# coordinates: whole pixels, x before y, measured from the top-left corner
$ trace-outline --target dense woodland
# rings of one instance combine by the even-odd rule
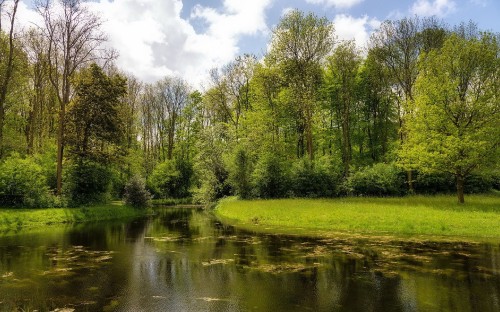
[[[17,29],[14,22],[18,0],[2,3],[2,12],[12,23],[0,25],[0,205],[30,207],[80,205],[122,198],[126,184],[145,185],[154,198],[191,198],[197,202],[210,202],[230,194],[246,198],[362,196],[386,196],[456,192],[461,203],[465,193],[499,189],[500,97],[500,35],[479,30],[473,22],[450,26],[435,18],[412,17],[383,22],[363,50],[352,41],[339,41],[335,35],[335,25],[327,19],[295,10],[283,17],[272,33],[267,54],[262,57],[244,54],[222,67],[212,69],[204,90],[196,90],[180,77],[166,77],[154,83],[144,83],[115,65],[116,51],[106,49],[106,35],[100,29],[103,20],[86,9],[83,0],[60,0],[57,7],[50,1],[39,1],[37,9],[46,24],[28,29]]]

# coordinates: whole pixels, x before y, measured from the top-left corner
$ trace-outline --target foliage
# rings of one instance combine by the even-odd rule
[[[301,159],[294,164],[291,175],[291,179],[293,194],[294,196],[303,197],[331,197],[336,195],[336,186],[342,174],[341,170],[335,171],[323,162],[318,161],[314,162],[306,159]]]
[[[251,181],[252,165],[250,157],[248,152],[242,148],[238,148],[235,153],[234,158],[231,165],[229,169],[229,180],[231,185],[234,190],[236,195],[243,199],[249,199],[252,195],[252,188]]]
[[[254,187],[255,196],[262,198],[277,198],[289,195],[290,185],[290,175],[286,167],[286,165],[278,155],[270,153],[266,153],[261,155],[257,163],[254,171],[252,175],[252,179]]]
[[[134,175],[128,182],[125,186],[124,199],[127,205],[130,205],[135,208],[148,208],[151,204],[151,194],[147,190],[145,185],[145,181],[140,176]]]
[[[447,39],[441,49],[431,51],[421,65],[422,70],[416,82],[416,96],[411,115],[407,114],[408,139],[400,154],[404,167],[411,169],[418,169],[424,172],[447,172],[454,175],[456,179],[458,200],[463,203],[464,184],[467,177],[476,170],[498,164],[499,155],[500,129],[498,125],[500,106],[499,80],[500,66],[498,59],[500,46],[495,35],[483,32],[479,37],[467,38],[454,34]]]
[[[396,165],[392,163],[388,164],[378,163],[371,166],[361,168],[347,178],[345,185],[347,192],[350,194],[361,196],[395,196],[404,194],[404,177]]]
[[[0,165],[0,205],[14,207],[42,207],[50,204],[50,199],[49,190],[47,186],[46,179],[41,166],[37,164],[33,158],[20,158],[19,154],[14,154],[3,161]]]
[[[64,192],[68,197],[71,203],[71,205],[76,206],[103,203],[109,201],[112,184],[112,171],[110,167],[94,161],[86,159],[79,159],[79,160],[71,164],[65,174],[65,185]]]
[[[195,169],[197,178],[196,187],[194,194],[194,198],[195,202],[210,203],[225,196],[231,195],[232,189],[228,180],[229,176],[229,171],[224,160],[227,154],[228,147],[225,141],[227,133],[225,125],[219,124],[206,129],[200,133],[200,137],[196,146],[198,153],[195,159]]]
[[[182,159],[175,159],[171,160],[168,160],[158,165],[153,171],[152,175],[150,176],[149,183],[156,196],[162,198],[182,198],[190,196],[190,191],[191,181],[193,177],[193,173],[192,164]]]
[[[107,76],[101,68],[97,64],[92,64],[79,75],[78,81],[76,87],[76,96],[68,112],[67,117],[69,121],[67,140],[72,149],[72,152],[78,157],[91,159],[102,162],[119,155],[116,149],[125,139],[124,121],[120,113],[121,109],[121,103],[120,99],[126,94],[126,88],[125,79],[119,75],[111,76]]]

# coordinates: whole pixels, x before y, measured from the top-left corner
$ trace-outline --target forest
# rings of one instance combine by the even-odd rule
[[[139,205],[151,197],[155,200],[180,200],[198,203],[210,203],[227,196],[237,196],[244,199],[261,198],[368,196],[401,196],[409,194],[455,193],[459,203],[464,203],[466,194],[500,190],[499,148],[500,138],[500,34],[479,29],[473,21],[450,26],[435,18],[410,17],[383,22],[363,49],[354,42],[337,39],[333,21],[294,9],[284,16],[270,34],[268,51],[262,56],[242,54],[226,65],[211,70],[203,90],[197,90],[180,77],[168,76],[154,83],[143,82],[116,65],[117,52],[107,48],[102,19],[88,10],[82,0],[60,1],[60,6],[53,6],[47,1],[38,3],[37,9],[45,24],[27,29],[16,29],[15,20],[18,0],[10,7],[2,8],[11,22],[0,27],[0,207],[61,207],[97,204],[127,197],[128,202]]]

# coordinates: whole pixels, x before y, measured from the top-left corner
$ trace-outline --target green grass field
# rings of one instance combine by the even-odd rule
[[[497,193],[489,195],[472,195],[466,197],[466,203],[462,205],[458,204],[455,196],[414,196],[395,198],[349,198],[327,199],[290,199],[268,200],[237,200],[233,198],[222,200],[218,205],[215,212],[217,216],[227,223],[243,228],[256,231],[287,233],[293,233],[305,235],[327,235],[337,233],[381,235],[441,236],[467,238],[500,238],[500,197]]]
[[[90,222],[104,220],[108,220],[140,216],[146,214],[145,210],[140,210],[118,203],[92,207],[76,208],[57,208],[35,209],[18,209],[6,208],[0,209],[0,231],[5,232],[11,230],[15,230],[24,228],[39,227],[54,224]]]

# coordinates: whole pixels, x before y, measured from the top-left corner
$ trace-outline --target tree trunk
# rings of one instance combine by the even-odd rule
[[[0,107],[0,158],[4,157],[3,156],[3,133],[5,118],[5,110],[2,104]]]
[[[63,140],[64,134],[64,128],[65,110],[64,103],[61,107],[59,114],[59,122],[57,136],[57,170],[56,174],[57,180],[57,185],[56,189],[57,195],[61,195],[62,191],[62,175],[63,165],[62,167],[64,148],[64,144]]]
[[[461,204],[465,203],[464,202],[464,189],[465,179],[463,175],[461,174],[457,174],[456,177],[456,183],[458,202]]]
[[[408,186],[408,190],[410,194],[414,194],[415,190],[414,192],[413,179],[413,174],[412,170],[408,170],[407,173]]]

